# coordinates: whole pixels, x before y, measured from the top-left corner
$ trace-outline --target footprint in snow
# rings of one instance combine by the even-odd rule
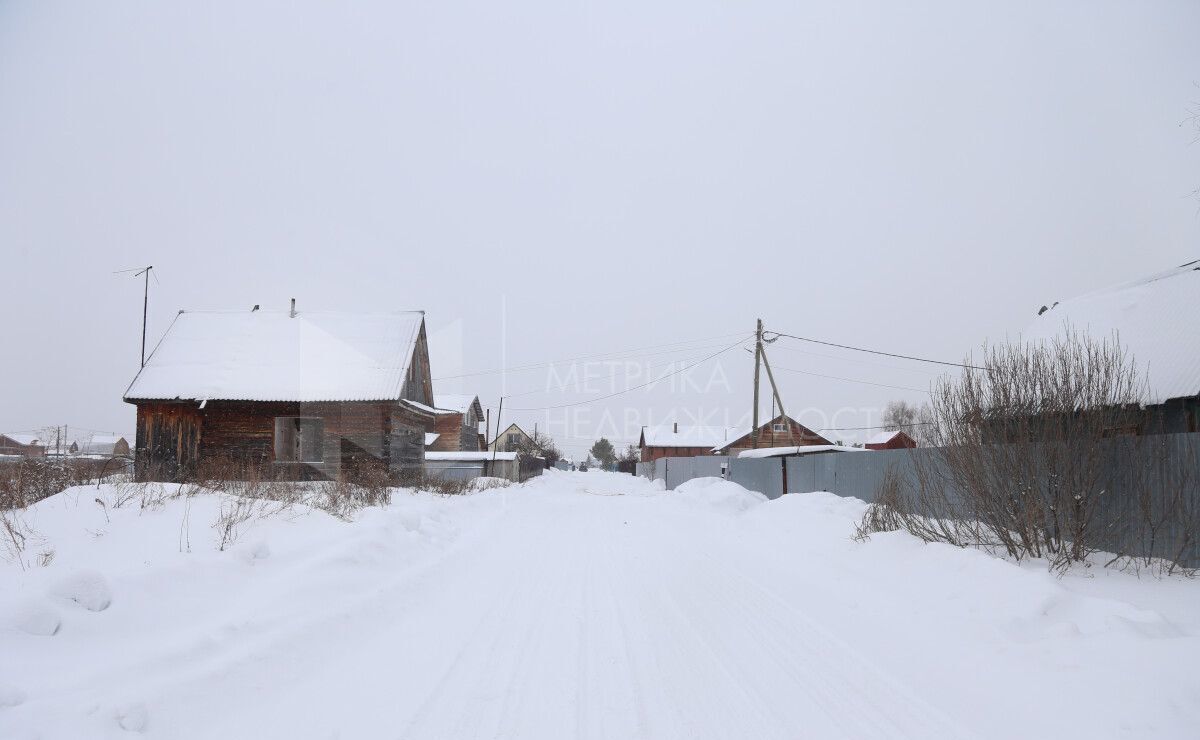
[[[56,582],[50,590],[51,595],[73,602],[90,611],[97,612],[107,609],[112,603],[111,591],[106,580],[100,573],[93,571],[78,571]]]
[[[30,635],[45,636],[52,636],[58,633],[62,624],[61,618],[56,610],[50,606],[39,602],[30,601],[18,606],[1,621],[9,623],[17,629]]]
[[[145,705],[141,703],[135,703],[124,706],[116,711],[116,719],[119,726],[124,730],[131,732],[144,732],[148,723],[148,714]]]

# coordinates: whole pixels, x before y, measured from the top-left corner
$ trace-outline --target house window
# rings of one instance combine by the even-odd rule
[[[774,433],[783,433],[787,431],[786,425],[783,423],[774,423],[772,428]]]
[[[520,434],[516,433],[508,433],[508,439],[507,444],[510,450],[514,448],[519,445],[520,441]]]
[[[275,438],[274,442],[275,458],[276,462],[290,462],[319,463],[323,462],[323,421],[318,418],[296,417],[276,417],[275,422]]]

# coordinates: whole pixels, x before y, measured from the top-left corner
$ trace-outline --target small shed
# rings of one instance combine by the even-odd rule
[[[451,452],[426,452],[424,470],[427,475],[457,480],[468,480],[485,476],[500,478],[517,483],[521,479],[519,457],[517,452],[493,452],[482,450],[481,451]]]
[[[203,465],[267,466],[272,477],[291,480],[338,479],[369,471],[420,470],[424,457],[424,433],[433,420],[429,405],[433,397],[423,311],[362,314],[289,311],[242,311],[180,312],[125,393],[125,401],[137,406],[135,473],[138,480],[180,480]]]
[[[893,431],[885,431],[874,435],[865,442],[864,447],[869,450],[891,450],[916,448],[919,444],[910,435],[900,429]]]

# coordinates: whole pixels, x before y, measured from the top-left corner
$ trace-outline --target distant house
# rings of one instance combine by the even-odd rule
[[[75,455],[80,452],[81,446],[77,440],[69,439],[62,439],[49,442],[46,446],[45,455],[50,456],[62,457]]]
[[[881,450],[912,449],[918,446],[916,440],[903,431],[885,431],[874,435],[865,442],[864,447],[869,450]]]
[[[104,435],[96,434],[85,440],[83,445],[79,447],[79,453],[85,455],[96,457],[127,457],[130,453],[130,446],[124,437],[117,435]]]
[[[517,452],[523,446],[532,442],[532,438],[517,425],[516,423],[512,424],[493,440],[488,449],[493,449],[503,452]]]
[[[1144,408],[1128,426],[1112,430],[1114,434],[1144,434],[1194,432],[1200,431],[1200,319],[1200,259],[1151,276],[1043,307],[1034,321],[1021,336],[1024,341],[1037,342],[1061,336],[1067,326],[1099,340],[1117,338],[1121,346],[1137,364],[1146,383],[1141,399]]]
[[[670,424],[643,427],[639,439],[640,461],[647,462],[664,457],[689,457],[713,454],[713,450],[728,444],[743,436],[746,432],[733,427],[697,425],[681,425],[675,422]]]
[[[424,458],[424,434],[435,418],[423,312],[360,314],[294,311],[288,311],[180,312],[125,393],[125,401],[137,406],[136,477],[140,480],[176,480],[208,461],[270,466],[273,476],[288,479],[339,479],[363,470],[420,469]]]
[[[757,435],[751,433],[749,429],[742,428],[745,433],[729,441],[713,447],[712,453],[726,455],[736,455],[743,450],[786,446],[809,445],[830,445],[831,441],[785,415],[780,415],[760,426]]]
[[[483,421],[483,410],[477,396],[445,394],[436,394],[434,398],[435,419],[433,431],[436,436],[433,442],[426,445],[426,450],[440,452],[481,451],[479,431],[480,425]]]
[[[30,457],[40,457],[45,455],[45,447],[37,435],[12,433],[13,434],[0,434],[0,455]]]

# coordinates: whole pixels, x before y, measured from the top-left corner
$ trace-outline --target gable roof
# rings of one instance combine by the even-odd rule
[[[809,434],[819,439],[825,444],[832,444],[831,440],[784,414],[781,414],[760,424],[759,428],[764,429],[776,423],[784,423],[791,422],[800,428],[799,436],[802,438],[805,433]],[[713,447],[713,452],[718,452],[724,450],[737,443],[750,440],[752,431],[751,426],[747,425],[736,429],[736,436],[731,436],[728,440]]]
[[[894,438],[903,433],[899,430],[893,430],[891,431],[885,431],[874,434],[870,438],[866,440],[865,444],[885,444],[889,442]]]
[[[1087,294],[1058,303],[1041,313],[1021,336],[1027,341],[1037,342],[1061,335],[1066,326],[1099,340],[1117,338],[1123,348],[1133,359],[1146,382],[1147,393],[1142,402],[1157,403],[1170,399],[1200,395],[1200,322],[1196,318],[1200,313],[1200,261],[1193,262],[1138,280]]]
[[[679,424],[677,429],[674,423],[643,427],[640,442],[647,447],[698,447],[711,448],[724,445],[737,439],[741,434],[736,427]]]
[[[434,405],[436,409],[450,411],[465,414],[473,406],[477,406],[477,413],[482,413],[482,408],[478,400],[478,396],[462,394],[443,394],[439,393],[434,395]]]
[[[421,311],[361,314],[326,312],[298,312],[257,310],[253,311],[180,312],[124,395],[127,400],[229,400],[314,402],[399,400],[424,319]]]
[[[15,443],[24,446],[39,445],[40,441],[38,435],[25,433],[14,433],[10,434],[0,434],[0,436],[5,437]]]
[[[501,431],[497,437],[497,439],[505,435],[514,429],[519,432],[528,439],[531,436],[518,426],[518,424],[512,422],[508,427]]]

